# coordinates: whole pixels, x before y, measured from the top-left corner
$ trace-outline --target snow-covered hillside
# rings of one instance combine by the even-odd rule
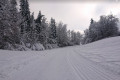
[[[112,37],[114,38],[109,38],[105,39],[95,42],[91,43],[87,45],[82,46],[77,48],[77,51],[80,50],[80,54],[81,54],[85,57],[86,57],[91,60],[99,64],[100,64],[107,69],[112,71],[113,72],[114,72],[120,75],[120,37]]]
[[[85,45],[81,46],[69,47],[65,48],[57,49],[42,51],[21,51],[23,52],[17,51],[7,51],[1,50],[0,53],[0,80],[120,80],[120,37],[112,37],[114,38],[110,38],[98,41]]]

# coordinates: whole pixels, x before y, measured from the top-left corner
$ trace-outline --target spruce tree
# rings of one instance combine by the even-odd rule
[[[20,0],[20,13],[22,17],[22,21],[23,19],[21,26],[21,33],[26,33],[30,31],[31,30],[30,23],[30,13],[28,0]]]
[[[25,32],[25,0],[20,0],[20,10],[21,20],[21,24],[20,25],[21,29],[19,30],[21,30],[21,34],[24,34]]]
[[[16,7],[17,5],[17,4],[16,0],[10,0],[10,5],[11,3],[10,8],[10,12],[11,14],[10,15],[12,19],[11,18],[12,26],[15,30],[14,33],[14,34],[12,38],[14,39],[16,43],[20,43],[20,37],[19,39],[20,35],[19,31],[20,33],[19,28],[19,24],[20,24],[18,11]]]
[[[42,30],[41,24],[42,20],[42,19],[44,15],[41,14],[41,11],[39,11],[39,13],[36,20],[35,21],[36,25],[36,29],[38,36]]]
[[[24,1],[26,2],[26,17],[27,25],[26,30],[27,32],[31,31],[30,20],[30,12],[28,0]]]
[[[8,4],[7,0],[0,0],[0,49],[4,49],[6,41],[5,40],[5,31],[7,23],[4,21],[8,18],[7,17],[6,15],[8,11],[7,8]]]
[[[1,32],[0,30],[1,34],[1,38],[0,42],[1,44],[1,48],[6,49],[10,49],[10,46],[10,45],[15,46],[16,43],[17,45],[20,41],[19,40],[19,28],[17,20],[17,16],[14,15],[17,15],[16,2],[15,0],[14,1],[10,0],[12,1],[4,0],[5,1],[2,0],[0,3],[0,28]]]
[[[53,39],[57,39],[56,30],[56,24],[55,19],[51,18],[50,27],[51,31],[50,38]]]
[[[36,25],[36,30],[37,38],[38,40],[36,41],[41,42],[41,38],[42,26],[42,19],[44,15],[41,14],[41,11],[39,11],[37,18],[35,21]]]
[[[41,26],[42,30],[40,34],[40,40],[41,44],[43,44],[44,48],[47,43],[47,31],[48,25],[46,21],[46,18],[44,16],[41,22]]]
[[[30,18],[30,21],[31,25],[30,23],[31,31],[30,30],[28,34],[27,32],[28,37],[26,38],[28,43],[30,43],[30,47],[31,47],[37,42],[36,31],[35,27],[36,27],[34,18],[34,14],[33,12]]]
[[[38,16],[35,22],[40,24],[41,26],[42,17],[45,16],[41,14],[41,11],[39,11]]]

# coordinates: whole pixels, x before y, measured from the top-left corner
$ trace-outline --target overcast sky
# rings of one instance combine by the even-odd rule
[[[68,29],[74,30],[77,31],[84,32],[82,31],[89,27],[90,21],[91,17],[92,18],[97,21],[98,20],[100,15],[107,15],[111,13],[116,16],[119,17],[120,15],[120,3],[116,1],[114,2],[103,1],[99,2],[101,1],[91,2],[93,1],[89,2],[90,1],[82,2],[79,1],[73,2],[74,1],[70,2],[52,2],[54,1],[50,2],[46,1],[47,2],[41,1],[32,1],[28,0],[30,1],[30,8],[31,12],[34,12],[35,17],[37,16],[39,11],[41,11],[44,16],[45,14],[46,19],[47,17],[48,22],[52,16],[56,21],[57,22],[58,22],[62,21],[63,23],[68,25]]]

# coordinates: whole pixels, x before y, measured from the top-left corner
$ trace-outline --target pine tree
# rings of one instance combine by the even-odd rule
[[[17,4],[16,0],[10,0],[11,5],[10,6],[10,12],[11,14],[10,15],[12,19],[11,20],[12,24],[12,28],[14,28],[15,32],[14,30],[14,35],[12,35],[12,37],[15,41],[16,43],[20,43],[20,35],[19,31],[20,33],[19,28],[19,24],[20,24],[18,11],[16,7],[17,5]]]
[[[44,15],[41,14],[41,12],[40,10],[37,18],[35,22],[40,24],[41,26],[42,18]]]
[[[24,41],[30,44],[29,48],[30,46],[30,48],[36,43],[37,43],[36,28],[36,24],[34,18],[34,14],[33,12],[30,18],[30,23],[31,31],[28,32],[30,33],[27,33],[26,41]]]
[[[36,32],[38,40],[36,41],[41,42],[41,33],[43,29],[42,26],[42,19],[44,15],[41,14],[41,11],[39,11],[37,18],[35,21],[36,25]]]
[[[48,38],[47,33],[48,23],[47,25],[46,18],[44,16],[41,22],[41,28],[42,30],[40,34],[40,41],[42,45],[43,43],[44,48],[46,46],[47,42],[47,36]]]
[[[7,16],[6,15],[8,11],[7,8],[8,8],[8,4],[7,0],[0,0],[0,49],[4,49],[6,44],[5,37],[5,31],[7,23],[4,21],[7,20]]]
[[[56,24],[55,19],[51,18],[50,28],[51,30],[50,38],[53,39],[57,40],[55,39],[57,39],[56,30]]]
[[[42,20],[42,19],[44,15],[41,14],[41,12],[40,10],[37,18],[36,21],[35,19],[37,33],[39,35],[42,30],[41,24]]]
[[[91,17],[91,20],[90,25],[94,23],[94,21]]]
[[[26,30],[27,32],[31,31],[30,22],[30,12],[28,0],[24,1],[26,2],[26,17],[27,25]]]
[[[26,27],[25,23],[26,25],[25,20],[26,22],[25,17],[25,0],[20,0],[20,11],[21,19],[20,17],[21,21],[21,25],[20,23],[21,30],[21,34],[25,34],[25,27]]]
[[[27,0],[20,0],[20,13],[22,17],[22,21],[23,19],[21,26],[21,33],[24,33],[22,34],[29,32],[31,30],[30,23],[30,15],[29,4]]]
[[[0,29],[3,31],[0,31],[1,33],[1,38],[0,42],[1,44],[1,48],[6,49],[10,49],[10,46],[8,45],[16,46],[14,45],[19,43],[19,28],[17,20],[17,16],[16,17],[15,14],[17,15],[16,3],[16,1],[14,0],[15,1],[10,0],[12,1],[5,0],[3,1],[1,1],[0,6]]]
[[[96,27],[95,29],[96,25],[95,23],[96,23],[92,18],[90,24],[89,28],[89,32],[88,39],[89,37],[89,42],[91,42],[95,41],[96,36],[95,31]]]

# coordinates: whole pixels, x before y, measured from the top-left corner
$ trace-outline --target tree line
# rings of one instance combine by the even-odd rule
[[[58,23],[54,20],[56,19],[51,18],[50,22],[48,22],[46,17],[39,11],[38,15],[36,19],[34,17],[34,13],[35,12],[31,13],[29,8],[29,4],[28,0],[20,0],[20,8],[17,8],[18,4],[17,4],[16,0],[0,0],[0,49],[13,50],[26,50],[27,47],[27,49],[36,50],[43,50],[41,49],[37,49],[37,47],[41,47],[45,49],[49,49],[59,47],[72,46],[77,45],[90,43],[95,41],[110,37],[112,37],[120,35],[119,28],[118,30],[118,25],[119,19],[114,16],[111,14],[107,16],[104,15],[99,17],[101,18],[97,21],[96,21],[92,19],[91,20],[89,28],[84,31],[84,34],[79,33],[81,32],[76,32],[73,30],[67,30],[67,25],[61,22]]]
[[[96,21],[92,19],[91,20],[89,28],[84,31],[84,37],[82,43],[83,44],[91,43],[92,42],[106,38],[110,37],[119,36],[120,34],[118,26],[119,19],[114,16],[111,14],[106,16],[104,15],[99,17],[101,18],[97,21]]]
[[[58,47],[63,47],[68,46],[79,45],[82,38],[82,35],[78,32],[67,30],[67,25],[62,23],[62,22],[57,23],[55,20],[56,19],[51,18],[50,22],[48,22],[46,17],[39,11],[38,15],[36,19],[34,17],[34,13],[35,12],[31,13],[29,8],[29,4],[28,0],[20,0],[20,7],[18,10],[17,5],[18,7],[16,0],[0,0],[0,49],[6,49],[10,50],[14,49],[19,50],[23,50],[25,47],[30,49],[32,50],[36,44],[41,44],[37,47],[40,47],[40,45],[44,45],[42,46],[46,49]]]

